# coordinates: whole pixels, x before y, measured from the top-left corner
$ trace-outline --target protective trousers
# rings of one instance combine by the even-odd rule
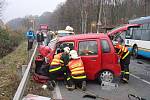
[[[51,72],[49,72],[50,81],[55,80],[59,77],[60,77],[60,74],[64,75],[63,78],[64,76],[64,80],[68,80],[66,79],[70,76],[68,70],[67,71],[66,67],[61,67],[61,69]]]
[[[28,48],[27,49],[28,51],[32,49],[33,44],[34,40],[30,39],[32,40],[28,40]]]
[[[73,79],[74,84],[75,83],[76,88],[79,87],[77,88],[82,88],[83,82],[84,81],[86,81],[86,79]]]
[[[124,79],[129,80],[129,64],[125,63],[121,61],[120,66],[121,64],[121,79],[126,78]]]
[[[64,73],[65,80],[68,86],[71,87],[73,85],[73,81],[71,75],[71,73],[68,67],[66,67],[66,71]]]
[[[56,80],[60,73],[62,73],[61,69],[51,72],[49,72],[50,81],[55,80]]]

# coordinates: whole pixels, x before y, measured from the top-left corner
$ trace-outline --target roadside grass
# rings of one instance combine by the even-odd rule
[[[21,79],[20,80],[19,73],[19,69],[22,67],[20,66],[27,63],[27,52],[26,47],[27,49],[27,44],[28,43],[24,42],[22,43],[17,47],[15,51],[12,52],[6,56],[1,59],[0,60],[0,100],[9,100],[13,98],[14,93],[15,93],[17,88],[19,84]]]
[[[22,42],[19,47],[17,47],[15,51],[12,52],[6,56],[1,59],[0,60],[0,100],[12,100],[15,93],[21,80],[21,66],[23,65],[27,65],[28,53],[26,47],[27,49],[27,44],[26,42]],[[35,82],[32,78],[32,74],[34,73],[34,62],[31,70],[30,78],[25,91],[24,96],[28,95],[26,94],[31,94],[50,97],[52,96],[52,93],[47,89],[42,89],[42,85],[44,84],[39,84]]]

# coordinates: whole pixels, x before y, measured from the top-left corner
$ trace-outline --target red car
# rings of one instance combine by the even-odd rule
[[[81,58],[83,61],[88,80],[94,80],[98,78],[98,79],[100,82],[103,81],[112,82],[115,76],[120,76],[121,70],[120,64],[119,63],[119,59],[116,53],[112,43],[108,36],[109,35],[101,34],[80,34],[82,35],[67,36],[59,38],[59,40],[57,41],[55,49],[54,49],[52,54],[57,54],[60,50],[63,47],[68,46],[72,49],[77,50],[78,54]]]

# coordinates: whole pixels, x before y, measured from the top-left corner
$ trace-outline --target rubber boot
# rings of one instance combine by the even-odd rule
[[[84,92],[86,89],[86,81],[83,81],[82,84],[82,88],[81,88]]]
[[[128,80],[126,78],[122,78],[122,80],[125,82],[123,83],[128,83]]]
[[[66,88],[70,91],[74,90],[75,88],[75,84],[74,84],[71,86],[66,85]]]
[[[56,83],[53,79],[51,82],[54,88],[56,85]]]
[[[70,91],[75,89],[75,84],[72,84],[74,83],[70,80],[68,80],[68,84],[66,86],[67,89],[70,90]]]
[[[47,85],[48,85],[49,90],[52,91],[54,90],[54,88],[51,81],[48,81]]]

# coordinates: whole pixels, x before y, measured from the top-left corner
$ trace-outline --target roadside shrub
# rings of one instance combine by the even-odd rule
[[[15,32],[3,29],[0,28],[0,58],[1,58],[6,55],[12,51],[20,44],[23,39],[23,34],[19,33],[20,32]]]

